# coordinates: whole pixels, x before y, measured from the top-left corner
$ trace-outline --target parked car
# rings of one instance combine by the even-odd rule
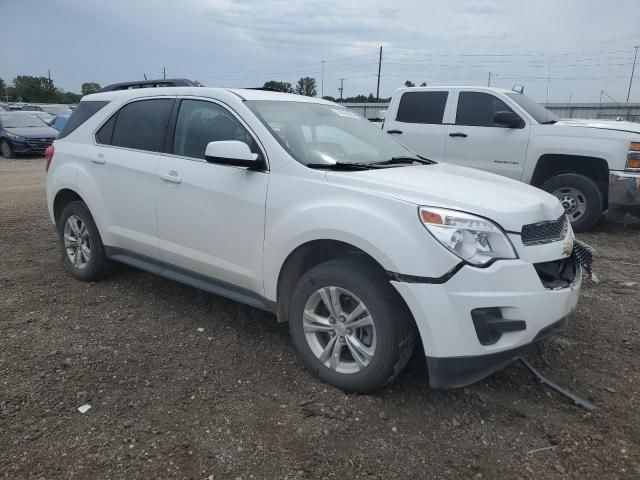
[[[0,115],[0,153],[6,158],[12,158],[17,154],[24,154],[43,155],[47,147],[51,145],[58,132],[35,115],[26,114],[22,112],[2,112]]]
[[[480,87],[426,87],[422,88],[404,88],[397,91],[390,104],[383,128],[387,133],[396,135],[401,142],[420,154],[432,159],[477,168],[513,178],[546,190],[560,199],[575,231],[585,231],[592,227],[604,211],[640,214],[640,125],[630,122],[561,120],[552,112],[520,93],[496,88]]]
[[[18,110],[14,113],[19,113],[25,115],[32,115],[37,117],[44,121],[46,124],[50,125],[51,121],[55,118],[55,116],[43,111],[32,111]]]
[[[73,110],[66,105],[44,104],[39,104],[41,110],[48,113],[56,116],[63,115],[70,115]]]
[[[67,122],[70,117],[70,115],[60,115],[58,116],[53,118],[50,122],[50,126],[54,128],[58,131],[60,131],[63,129]]]
[[[583,274],[575,261],[573,233],[559,200],[544,191],[490,173],[424,160],[358,115],[336,104],[315,98],[255,90],[174,87],[112,91],[85,96],[56,141],[47,151],[47,197],[49,214],[57,229],[64,264],[76,278],[90,282],[108,273],[114,260],[275,313],[278,321],[289,323],[292,340],[306,365],[323,380],[347,391],[370,392],[387,384],[406,366],[418,339],[422,341],[433,388],[457,387],[475,382],[512,361],[529,346],[563,329],[577,303]]]

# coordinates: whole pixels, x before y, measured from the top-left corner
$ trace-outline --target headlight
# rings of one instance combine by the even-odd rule
[[[640,142],[631,142],[627,156],[626,165],[626,170],[640,170]]]
[[[426,207],[419,207],[419,218],[430,233],[447,249],[464,260],[474,265],[484,265],[495,259],[514,259],[518,257],[510,241],[500,227],[487,219],[463,212],[438,208]]]
[[[27,141],[28,140],[24,137],[8,132],[6,134],[8,138],[9,138],[14,141],[23,143]]]

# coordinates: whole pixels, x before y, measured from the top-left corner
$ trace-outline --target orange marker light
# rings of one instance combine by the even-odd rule
[[[443,221],[442,217],[438,214],[422,209],[424,210],[420,210],[420,212],[421,218],[424,223],[433,224],[438,224],[442,225]]]

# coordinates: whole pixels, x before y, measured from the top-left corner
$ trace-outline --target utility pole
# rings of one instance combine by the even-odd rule
[[[49,82],[51,81],[51,77],[50,70],[48,70],[48,78]]]
[[[548,65],[547,85],[546,88],[546,105],[548,108],[549,102],[549,96],[550,76],[550,72],[551,62],[549,62]]]
[[[487,86],[490,87],[491,80],[492,74],[489,70],[488,77],[488,81]]]
[[[321,81],[321,98],[325,97],[324,96],[324,70],[325,62],[323,59],[321,62],[322,66]]]
[[[163,79],[166,79],[166,69],[167,68],[163,67]]]
[[[629,103],[630,95],[634,74],[637,56],[639,46],[634,46],[635,52],[634,56],[634,60],[630,79],[628,91],[627,99],[626,103]]]
[[[343,92],[344,86],[343,88],[343,83],[345,79],[343,78],[341,78],[340,81],[340,87],[338,89],[340,93],[340,101],[342,101],[343,97]]]
[[[382,46],[380,46],[379,55],[378,75],[377,76],[377,85],[376,102],[380,101],[379,100],[379,96],[380,78],[381,71],[382,53]]]

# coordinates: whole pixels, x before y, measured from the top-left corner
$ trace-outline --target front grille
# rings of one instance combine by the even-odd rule
[[[523,244],[527,246],[544,244],[562,240],[566,236],[569,226],[569,221],[564,213],[558,220],[548,221],[525,225],[523,226],[521,236]]]
[[[34,150],[44,150],[53,143],[54,139],[55,138],[31,138],[27,140],[28,145]]]

